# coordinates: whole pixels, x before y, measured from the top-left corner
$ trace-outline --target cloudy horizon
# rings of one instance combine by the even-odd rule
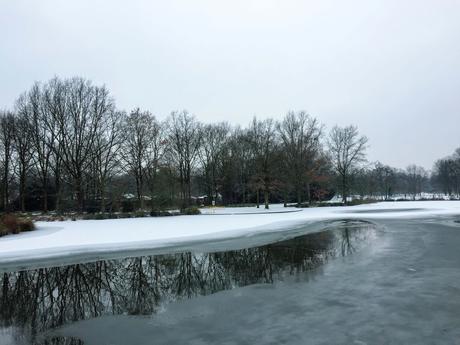
[[[369,161],[379,161],[402,169],[413,162],[430,170],[436,159],[449,155],[460,145],[458,132],[460,107],[457,96],[460,89],[460,1],[353,1],[345,3],[334,1],[286,1],[264,0],[215,2],[203,0],[191,3],[184,1],[159,2],[133,1],[128,8],[121,2],[85,1],[66,3],[48,0],[38,2],[21,0],[1,3],[0,20],[4,27],[0,49],[0,109],[12,109],[16,98],[36,81],[46,81],[56,75],[62,77],[81,76],[108,87],[119,108],[127,110],[137,107],[149,110],[162,120],[174,109],[187,109],[203,122],[227,121],[233,124],[247,125],[253,116],[280,119],[289,110],[305,110],[327,126],[355,124],[370,140]]]

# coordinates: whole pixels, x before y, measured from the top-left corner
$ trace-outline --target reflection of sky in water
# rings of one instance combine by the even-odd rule
[[[366,222],[352,221],[332,223],[326,231],[302,236],[254,248],[210,253],[195,253],[187,252],[175,254],[139,257],[25,271],[6,273],[1,277],[1,335],[2,344],[27,344],[26,339],[35,339],[39,333],[74,321],[112,314],[148,315],[160,311],[163,305],[181,299],[185,299],[254,284],[270,284],[293,277],[304,279],[303,274],[323,264],[332,258],[349,255],[373,239],[378,234],[373,225]],[[78,340],[72,339],[57,338],[39,344],[78,344]]]

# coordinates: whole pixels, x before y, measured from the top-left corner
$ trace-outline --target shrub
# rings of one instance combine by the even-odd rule
[[[188,215],[197,215],[201,214],[201,212],[198,207],[194,206],[193,207],[189,207],[184,209],[183,214]]]
[[[12,233],[15,234],[19,233],[19,230],[18,219],[15,215],[11,214],[6,214],[1,218],[1,222],[8,233]]]
[[[135,205],[133,201],[129,200],[124,200],[122,203],[122,211],[125,213],[134,212],[135,209]]]
[[[35,229],[35,225],[31,219],[19,219],[18,223],[19,231],[22,232],[31,231]]]
[[[0,237],[3,236],[8,235],[9,233],[9,232],[6,228],[1,222],[0,224]]]
[[[89,202],[89,203],[85,208],[86,213],[90,214],[94,214],[98,213],[100,209],[100,205],[94,202]]]
[[[137,210],[139,211],[134,212],[134,217],[138,218],[139,217],[145,217],[146,215],[147,214],[143,211],[141,210]]]
[[[318,202],[317,207],[331,207],[341,206],[345,205],[341,202],[335,202],[329,203],[321,202],[323,203],[319,203]]]
[[[350,206],[354,206],[358,205],[367,204],[376,203],[377,201],[378,200],[370,199],[355,199],[347,203],[347,205]]]
[[[88,220],[100,220],[107,219],[107,218],[106,214],[102,213],[95,213],[93,214],[86,214],[84,217],[83,215],[83,219]]]
[[[35,226],[32,220],[27,218],[19,218],[13,214],[4,214],[0,219],[0,236],[11,234],[18,234],[23,231],[31,231],[35,229]]]
[[[132,218],[132,215],[129,213],[121,213],[119,214],[118,215],[118,219],[131,218]]]
[[[98,220],[102,220],[107,219],[107,215],[103,213],[96,213],[93,218],[93,219]]]
[[[170,212],[161,210],[154,210],[150,211],[150,216],[155,217],[161,217],[168,216],[172,216],[172,214]]]
[[[301,203],[299,206],[299,204],[295,204],[294,207],[301,208],[308,208],[312,207],[312,204],[311,204],[307,202],[305,202]]]

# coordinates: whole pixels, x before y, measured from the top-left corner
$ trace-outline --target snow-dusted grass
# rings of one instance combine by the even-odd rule
[[[76,256],[83,257],[87,254],[120,252],[179,246],[195,241],[204,241],[251,235],[262,232],[288,230],[298,226],[325,220],[348,219],[416,218],[443,215],[460,215],[460,201],[416,201],[414,202],[388,202],[348,207],[331,207],[304,209],[284,208],[280,205],[272,205],[269,212],[262,208],[225,208],[205,209],[202,215],[170,217],[103,220],[85,220],[57,222],[37,222],[37,231],[13,236],[7,236],[0,239],[0,265],[20,262]]]

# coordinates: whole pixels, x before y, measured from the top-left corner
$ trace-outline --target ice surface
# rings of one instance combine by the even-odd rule
[[[383,219],[386,228],[384,239],[371,248],[342,259],[333,260],[326,265],[297,279],[273,284],[258,284],[185,300],[167,305],[161,313],[144,317],[123,315],[102,317],[69,324],[57,330],[57,334],[76,336],[82,339],[86,345],[107,344],[117,345],[132,344],[142,345],[153,344],[336,344],[457,344],[460,337],[460,301],[459,297],[460,275],[459,264],[460,226],[456,225],[446,225],[440,218],[435,222],[404,219]],[[388,209],[388,204],[380,207]]]

